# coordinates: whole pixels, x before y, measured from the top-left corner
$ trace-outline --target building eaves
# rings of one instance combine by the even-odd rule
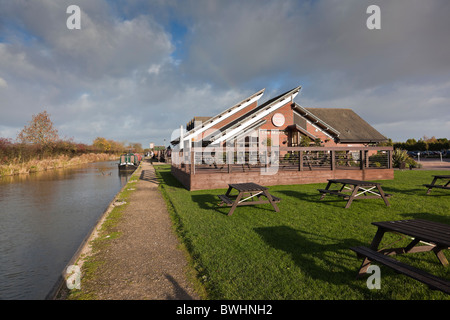
[[[230,116],[243,109],[255,101],[258,101],[264,93],[265,89],[261,89],[249,97],[241,101],[233,106],[201,123],[202,124],[187,132],[183,136],[183,140],[191,139],[191,138],[200,134],[208,129],[212,127],[216,124],[224,120]],[[170,142],[174,145],[179,144],[180,140],[180,136]]]
[[[238,135],[240,131],[246,130],[247,127],[252,125],[267,115],[279,108],[283,105],[287,103],[289,97],[293,103],[293,98],[300,92],[301,86],[297,87],[279,95],[277,97],[270,99],[256,108],[248,112],[220,129],[220,133],[214,136],[207,137],[206,141],[209,141],[213,144],[217,144],[231,138],[231,139]]]
[[[303,107],[295,103],[293,107],[294,111],[295,111],[313,124],[320,127],[322,129],[326,131],[336,137],[340,137],[340,132],[324,121]]]

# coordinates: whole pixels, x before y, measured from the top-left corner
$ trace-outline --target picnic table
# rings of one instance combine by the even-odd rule
[[[218,196],[221,201],[220,205],[226,205],[231,207],[228,216],[232,215],[237,206],[253,205],[270,203],[272,205],[276,212],[279,212],[279,207],[275,204],[281,201],[281,199],[272,195],[268,192],[268,188],[262,186],[255,183],[238,183],[236,184],[230,184],[226,194]],[[231,194],[234,189],[238,191],[238,194],[233,196]],[[268,200],[261,199],[262,195]],[[258,199],[255,201],[255,197]]]
[[[373,222],[372,224],[378,227],[377,231],[369,247],[362,246],[350,248],[360,256],[364,258],[358,273],[358,277],[365,274],[372,261],[376,261],[410,277],[427,284],[430,288],[450,294],[450,281],[437,277],[419,269],[401,262],[390,257],[399,254],[433,251],[442,265],[447,266],[449,264],[442,250],[450,248],[450,225],[419,219],[408,220]],[[386,232],[399,234],[403,238],[407,237],[412,240],[407,246],[396,248],[388,248],[378,249]]]
[[[428,188],[427,193],[428,194],[430,194],[432,189],[434,188],[447,189],[447,190],[450,189],[450,185],[449,187],[450,181],[450,175],[433,175],[433,179],[431,183],[432,184],[423,184]],[[447,180],[446,184],[441,185],[437,185],[436,182],[439,180]]]
[[[389,206],[390,205],[387,198],[391,196],[390,194],[385,194],[381,187],[381,184],[379,183],[367,181],[350,179],[328,179],[328,183],[325,189],[317,189],[322,194],[320,200],[321,200],[328,194],[336,195],[348,200],[345,208],[349,208],[351,204],[354,199],[366,199],[379,198],[383,199],[386,205]],[[341,185],[340,189],[336,190],[330,189],[333,184]],[[349,194],[347,190],[351,190]]]

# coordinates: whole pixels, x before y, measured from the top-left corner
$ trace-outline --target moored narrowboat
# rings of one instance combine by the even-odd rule
[[[121,170],[134,170],[139,166],[141,159],[142,161],[142,157],[140,154],[128,153],[126,154],[122,154],[120,157],[118,165],[120,171]]]

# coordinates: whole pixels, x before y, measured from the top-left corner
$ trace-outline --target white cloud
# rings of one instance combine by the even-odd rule
[[[119,140],[135,141],[147,145],[149,140],[159,143],[170,138],[171,132],[195,116],[212,116],[261,89],[266,87],[265,99],[302,84],[302,93],[296,99],[300,104],[311,107],[347,107],[353,109],[382,133],[397,140],[414,131],[409,123],[422,123],[418,135],[445,135],[446,126],[438,126],[439,121],[448,126],[449,84],[448,80],[450,48],[447,32],[450,28],[450,7],[445,0],[375,1],[381,6],[382,30],[372,31],[366,28],[366,7],[374,1],[344,1],[322,0],[316,1],[276,0],[221,1],[207,0],[156,2],[138,1],[130,3],[101,0],[82,0],[77,3],[81,8],[82,30],[66,29],[66,9],[72,0],[3,1],[0,16],[0,84],[1,134],[10,134],[30,120],[32,115],[46,109],[51,115],[61,134],[89,143],[98,136]],[[185,28],[184,34],[171,27],[173,19]]]
[[[5,79],[4,81],[4,79],[0,77],[0,88],[6,88],[8,85],[6,81]]]
[[[157,74],[155,75],[159,74],[159,72],[161,68],[161,66],[156,64],[152,64],[148,69],[148,73],[151,74]]]
[[[404,141],[409,138],[413,137],[417,139],[425,135],[431,136],[448,137],[450,133],[449,127],[450,117],[448,110],[450,103],[450,82],[438,83],[433,82],[425,84],[403,84],[389,85],[354,92],[341,97],[326,99],[318,99],[310,96],[306,90],[297,101],[305,107],[318,107],[351,108],[384,135],[396,141]]]

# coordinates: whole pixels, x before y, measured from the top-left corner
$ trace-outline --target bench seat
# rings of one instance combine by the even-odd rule
[[[318,189],[319,192],[323,194],[327,193],[335,195],[346,198],[347,198],[351,197],[349,193],[343,193],[336,190],[330,190],[322,189]],[[373,196],[369,195],[371,196],[355,197],[354,199],[361,198],[377,198],[381,196]],[[388,198],[392,196],[392,194],[385,193],[384,195]],[[362,190],[361,193],[363,192]]]
[[[272,199],[275,203],[279,203],[281,200],[281,198],[271,195]]]
[[[438,185],[425,184],[423,185],[429,188],[435,188],[446,189],[450,189],[450,186]]]
[[[339,196],[344,197],[349,197],[350,195],[351,194],[346,194],[338,191],[336,190],[329,190],[323,189],[319,189],[317,190],[321,193],[328,193]]]
[[[232,206],[235,200],[230,198],[226,195],[218,195],[219,198],[222,202],[222,204],[226,204],[228,206]],[[272,197],[273,202],[278,203],[281,201],[281,198],[271,195]],[[256,204],[256,202],[247,202],[243,203],[240,203],[240,205],[247,205]],[[265,201],[264,203],[266,203]]]
[[[361,246],[349,248],[360,256],[366,257],[369,260],[378,262],[398,272],[410,277],[427,285],[432,289],[441,291],[445,293],[450,294],[450,281],[446,280],[430,274],[422,270],[406,264],[399,261],[381,253],[373,250],[369,248]]]
[[[225,195],[218,195],[219,198],[222,202],[228,204],[226,205],[231,205],[233,204],[233,200],[228,197]]]

